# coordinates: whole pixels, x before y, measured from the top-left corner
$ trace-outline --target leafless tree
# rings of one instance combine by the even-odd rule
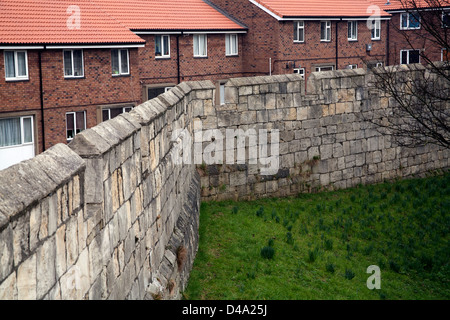
[[[450,0],[399,0],[402,4],[404,9],[409,15],[404,17],[413,23],[418,19],[421,29],[406,32],[398,31],[405,38],[411,49],[420,55],[421,64],[413,64],[373,68],[373,84],[379,93],[389,99],[389,107],[374,110],[369,121],[375,124],[382,133],[391,135],[396,141],[398,145],[410,147],[428,144],[436,144],[446,148],[450,148],[450,56],[447,50],[443,50],[443,61],[434,61],[430,54],[430,50],[422,50],[426,48],[450,49],[449,39],[450,23]],[[448,11],[444,9],[448,6]]]

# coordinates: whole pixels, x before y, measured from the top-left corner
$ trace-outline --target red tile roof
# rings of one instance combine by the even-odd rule
[[[132,32],[124,25],[109,16],[101,10],[89,0],[0,0],[0,43],[5,44],[78,44],[146,43],[143,40]],[[70,29],[67,24],[68,19],[73,15],[74,11],[68,11],[69,6],[73,5],[78,6],[80,10],[80,29],[72,28],[74,24],[69,23]]]
[[[371,17],[374,12],[367,9],[374,4],[366,0],[286,0],[251,0],[256,3],[257,3],[276,15],[282,18],[289,17]],[[380,15],[383,16],[389,16],[389,14],[381,10]]]
[[[0,44],[6,45],[29,44],[101,44],[146,43],[143,39],[130,30],[243,30],[247,29],[201,0],[58,0],[0,0]],[[74,13],[67,10],[71,6],[78,6],[80,10],[80,29],[69,29],[66,23]]]
[[[202,0],[97,0],[92,0],[113,17],[126,25],[133,30],[235,30],[246,29],[212,7]]]
[[[418,8],[439,7],[439,3],[440,4],[445,7],[450,6],[450,0],[389,0],[389,5],[387,0],[369,0],[373,3],[379,6],[384,10],[388,11],[389,10],[396,10],[409,9],[417,7]]]

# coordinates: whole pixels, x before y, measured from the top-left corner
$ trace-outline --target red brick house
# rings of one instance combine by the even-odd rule
[[[137,0],[125,2],[98,0],[52,0],[48,1],[28,0],[1,0],[0,5],[0,169],[29,158],[56,144],[69,142],[79,132],[129,110],[139,103],[184,80],[219,79],[242,76],[241,36],[247,29],[201,0],[178,1],[174,0],[147,1]]]
[[[266,74],[270,72],[277,74],[298,72],[308,76],[311,72],[327,70],[362,67],[368,64],[375,65],[385,63],[386,53],[386,45],[387,21],[391,16],[382,10],[375,12],[371,2],[364,0],[355,1],[341,0],[328,0],[324,1],[306,0],[302,1],[292,0],[279,1],[275,0],[209,0],[219,7],[244,23],[249,29],[247,34],[243,38],[245,71],[249,74]],[[378,19],[374,19],[374,14],[378,14]]]
[[[96,113],[99,105],[113,105],[119,103],[134,104],[139,101],[139,85],[137,63],[138,53],[137,48],[145,46],[145,41],[104,13],[89,1],[65,1],[1,0],[0,6],[0,169],[33,156],[56,143],[70,141],[76,133],[97,123]],[[118,77],[114,76],[112,60],[119,50],[126,50],[127,56],[122,59],[129,67],[128,76]]]
[[[416,63],[422,63],[426,64],[432,61],[436,61],[449,60],[450,56],[445,44],[447,44],[450,37],[450,0],[371,0],[374,4],[378,5],[381,9],[391,14],[392,18],[389,23],[388,28],[388,47],[387,64],[392,65]],[[440,44],[436,35],[430,35],[429,29],[441,36],[444,41]]]

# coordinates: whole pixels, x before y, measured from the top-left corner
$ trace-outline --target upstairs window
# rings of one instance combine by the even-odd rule
[[[129,65],[129,54],[127,49],[114,49],[111,51],[112,71],[113,76],[124,75],[128,75],[130,74]]]
[[[294,42],[304,42],[304,21],[295,21],[294,24]]]
[[[28,66],[27,51],[4,51],[5,69],[5,78],[8,82],[8,80],[28,80]]]
[[[357,39],[357,21],[348,21],[348,40],[351,41],[356,41]]]
[[[331,21],[322,21],[321,24],[321,41],[327,41],[325,42],[331,41]]]
[[[83,51],[81,50],[65,50],[63,51],[64,61],[64,76],[67,78],[83,77],[84,75]]]
[[[158,58],[169,58],[170,56],[170,36],[168,35],[156,35],[155,38],[155,57]]]
[[[443,11],[442,18],[442,27],[445,28],[450,28],[450,12],[446,11],[444,13]]]
[[[380,40],[381,38],[381,23],[379,19],[374,19],[372,22],[371,35],[371,39],[374,40]]]
[[[234,56],[238,55],[238,38],[237,34],[226,34],[225,38],[226,46],[226,55],[229,56]]]
[[[419,29],[420,29],[420,15],[416,12],[414,13],[402,13],[400,17],[401,24],[400,27],[402,30]]]
[[[194,35],[193,39],[194,57],[207,57],[207,35],[205,34],[197,34],[199,35]]]
[[[85,130],[86,130],[86,116],[85,111],[80,111],[82,112],[72,112],[66,113],[66,137],[67,141],[71,141],[75,136],[77,134]]]

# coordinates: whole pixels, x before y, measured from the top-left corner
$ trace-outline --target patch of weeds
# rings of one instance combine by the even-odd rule
[[[286,237],[286,242],[291,245],[294,243],[294,240],[291,232],[287,232]]]
[[[331,251],[333,248],[333,240],[331,239],[327,239],[325,242],[325,250]]]
[[[335,273],[335,265],[333,263],[329,263],[327,264],[326,265],[326,271],[333,274]]]
[[[256,214],[256,216],[261,217],[265,216],[264,215],[264,207],[261,206],[257,211]]]
[[[318,248],[313,249],[315,250],[309,250],[308,253],[308,260],[311,264],[312,263],[316,261],[319,254],[319,252]]]
[[[351,280],[355,277],[355,273],[350,269],[348,269],[346,268],[344,276],[346,278],[344,279]]]
[[[232,213],[235,214],[237,214],[239,210],[239,207],[238,206],[234,206],[232,209]]]
[[[268,241],[268,245],[269,247],[273,247],[274,243],[274,239],[272,238],[271,237]]]
[[[269,260],[273,259],[275,252],[274,248],[270,246],[267,246],[262,248],[260,253],[263,258],[265,259],[269,259]]]

